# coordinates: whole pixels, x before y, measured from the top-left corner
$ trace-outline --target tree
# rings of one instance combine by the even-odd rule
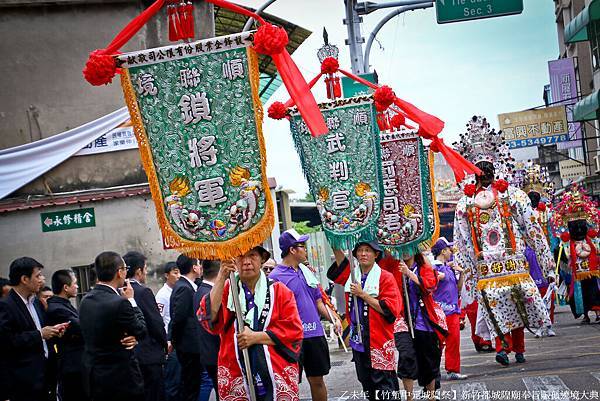
[[[293,227],[300,235],[309,234],[315,232],[320,231],[320,226],[313,227],[309,226],[308,225],[309,221],[303,221],[301,222],[294,222],[292,223]]]

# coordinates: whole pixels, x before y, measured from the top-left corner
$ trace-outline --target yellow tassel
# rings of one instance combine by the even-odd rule
[[[504,276],[487,279],[483,279],[479,281],[477,285],[477,289],[480,290],[491,288],[500,287],[512,286],[513,285],[530,281],[533,282],[529,273],[520,273],[515,275]]]
[[[578,272],[575,276],[577,281],[585,280],[591,278],[596,277],[600,277],[600,270],[593,270],[595,271]]]
[[[273,203],[266,173],[266,151],[262,128],[263,110],[259,94],[259,80],[258,57],[254,50],[247,48],[249,73],[261,162],[262,185],[265,193],[265,210],[262,218],[250,229],[229,240],[222,242],[197,242],[184,239],[174,231],[165,213],[163,196],[160,189],[150,146],[135,93],[128,70],[123,68],[121,75],[121,82],[125,99],[131,118],[136,138],[138,142],[142,164],[147,174],[151,193],[155,206],[158,224],[162,233],[165,248],[174,249],[195,258],[217,260],[225,260],[243,254],[254,247],[260,244],[270,236],[274,225],[274,214]]]
[[[434,244],[439,239],[440,233],[440,227],[439,212],[435,194],[435,188],[434,165],[434,157],[433,152],[429,151],[428,154],[430,170],[430,176],[432,200],[432,206],[434,213],[434,229],[433,234],[431,239],[431,243]]]

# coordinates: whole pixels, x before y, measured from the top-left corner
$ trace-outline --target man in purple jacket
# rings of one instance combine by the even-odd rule
[[[329,349],[320,319],[320,315],[331,321],[333,317],[337,330],[341,333],[341,322],[328,312],[322,300],[318,280],[310,269],[303,265],[307,259],[306,242],[310,236],[300,235],[292,229],[286,231],[279,237],[279,244],[283,258],[282,262],[275,267],[269,275],[269,279],[283,283],[294,293],[300,317],[302,321],[304,336],[300,358],[300,369],[305,371],[311,390],[312,401],[327,401],[327,389],[324,382],[323,377],[329,373],[330,367]]]

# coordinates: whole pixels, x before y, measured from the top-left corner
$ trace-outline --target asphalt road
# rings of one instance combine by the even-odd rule
[[[526,332],[526,354],[527,362],[523,364],[514,364],[514,354],[511,354],[511,366],[501,367],[494,359],[495,353],[478,353],[474,350],[470,337],[469,324],[461,333],[461,355],[462,373],[469,375],[469,379],[462,381],[446,381],[442,376],[442,386],[440,395],[442,399],[491,401],[496,400],[551,400],[555,401],[600,400],[600,324],[581,325],[579,320],[573,319],[568,307],[558,307],[555,325],[556,337],[539,339]],[[346,354],[331,344],[332,369],[329,375],[325,378],[330,400],[343,400],[362,399],[361,388],[356,376],[350,353]],[[300,400],[310,400],[310,390],[304,377],[300,387]],[[444,364],[442,359],[442,373]]]

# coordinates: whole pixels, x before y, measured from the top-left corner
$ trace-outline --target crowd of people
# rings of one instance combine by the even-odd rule
[[[259,400],[297,399],[300,377],[304,371],[314,401],[328,400],[325,379],[331,369],[330,356],[322,320],[330,321],[337,334],[342,334],[342,320],[307,262],[307,237],[289,229],[280,236],[281,262],[273,266],[269,251],[259,246],[232,261],[200,260],[183,255],[162,267],[165,283],[155,296],[146,284],[147,266],[145,255],[132,250],[122,256],[114,252],[101,252],[93,264],[98,279],[91,291],[83,297],[78,311],[71,302],[78,294],[77,278],[70,269],[53,272],[50,289],[44,285],[43,265],[30,257],[18,258],[10,265],[9,280],[2,281],[3,298],[0,302],[1,343],[3,348],[2,400],[65,400],[206,400],[214,388],[217,399],[232,400],[247,396],[242,350],[247,350],[256,395]],[[441,237],[428,251],[396,259],[374,242],[359,242],[352,252],[360,271],[360,281],[352,281],[347,254],[334,249],[335,260],[326,275],[346,289],[348,308],[340,313],[350,321],[350,345],[358,379],[369,400],[398,394],[399,382],[411,400],[416,381],[433,396],[442,379],[441,357],[444,350],[446,380],[466,379],[460,371],[461,290],[464,284],[463,268],[454,263],[454,244]],[[231,275],[234,271],[245,325],[240,329],[234,311]],[[477,351],[493,351],[492,343],[472,333]]]

